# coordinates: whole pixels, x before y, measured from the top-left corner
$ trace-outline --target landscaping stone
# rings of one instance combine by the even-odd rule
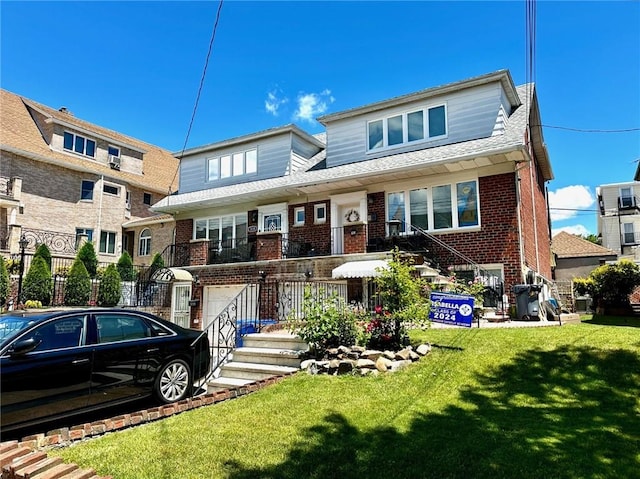
[[[301,362],[300,369],[312,375],[321,374],[337,375],[356,374],[363,376],[370,375],[377,375],[381,373],[399,371],[427,354],[431,351],[431,344],[422,344],[414,351],[411,345],[397,352],[389,351],[370,350],[356,346],[351,347],[341,346],[334,348],[327,348],[324,353],[316,351],[318,357],[323,359],[306,359]]]

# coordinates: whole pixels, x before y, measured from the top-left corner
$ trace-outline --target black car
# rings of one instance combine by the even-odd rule
[[[3,432],[82,412],[86,412],[152,395],[164,403],[179,401],[190,395],[196,382],[208,373],[210,354],[208,338],[199,331],[184,328],[147,313],[128,310],[95,308],[30,313],[18,311],[0,315],[0,428]]]

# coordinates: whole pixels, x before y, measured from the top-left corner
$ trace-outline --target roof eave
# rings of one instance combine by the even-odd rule
[[[461,90],[499,81],[502,85],[512,108],[516,108],[522,104],[510,74],[508,70],[499,70],[499,71],[448,84],[442,86],[434,87],[374,103],[368,105],[326,115],[317,118],[317,121],[324,125],[333,121],[344,119],[369,113],[403,104],[421,100],[432,97],[447,94]]]

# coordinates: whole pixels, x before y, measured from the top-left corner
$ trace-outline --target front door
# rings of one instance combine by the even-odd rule
[[[180,326],[186,328],[190,328],[190,310],[189,301],[191,297],[191,283],[180,284],[180,283],[173,284],[172,298],[171,321]]]

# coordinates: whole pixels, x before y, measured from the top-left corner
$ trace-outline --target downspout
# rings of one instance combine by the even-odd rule
[[[104,187],[104,175],[101,175],[100,183],[101,183],[99,191],[100,191],[100,199],[98,207],[98,216],[97,229],[97,233],[101,235],[101,219],[103,203]],[[98,251],[100,246],[99,247],[100,236],[98,236]]]
[[[521,200],[520,183],[521,179],[519,175],[520,168],[515,168],[515,178],[516,198],[517,210],[518,232],[518,246],[520,258],[521,272],[521,281],[524,281],[524,277],[523,273],[522,268],[525,264],[524,250],[523,241],[522,229],[521,210]]]

